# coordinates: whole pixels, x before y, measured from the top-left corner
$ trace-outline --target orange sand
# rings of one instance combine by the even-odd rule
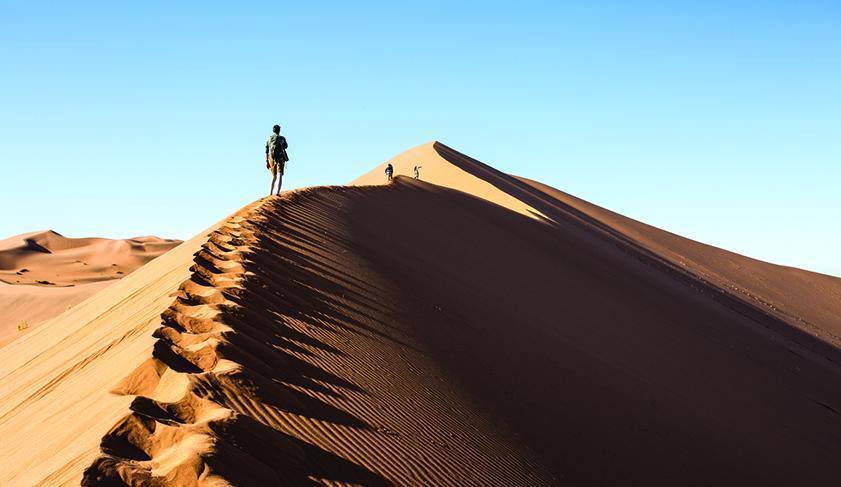
[[[125,240],[115,240],[100,238],[66,238],[52,231],[44,231],[19,235],[0,241],[0,346],[26,333],[45,320],[56,316],[177,245],[181,241],[160,239],[156,237],[141,237]],[[19,330],[19,325],[26,328]]]
[[[508,176],[437,143],[416,148],[397,158],[397,174],[406,174],[421,160],[423,182],[401,177],[384,186],[380,167],[356,182],[360,186],[311,188],[259,200],[0,351],[0,485],[391,485],[832,485],[838,477],[841,446],[838,331],[841,312],[841,279],[763,263],[675,236],[604,210],[537,183]]]

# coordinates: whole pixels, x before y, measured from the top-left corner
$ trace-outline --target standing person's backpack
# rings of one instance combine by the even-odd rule
[[[285,162],[289,160],[286,150],[288,146],[287,142],[285,137],[273,134],[270,141],[270,153],[273,160]]]

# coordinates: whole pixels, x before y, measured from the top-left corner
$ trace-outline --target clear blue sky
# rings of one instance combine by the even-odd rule
[[[0,2],[0,209],[0,237],[49,227],[67,235],[125,237],[147,234],[187,238],[264,193],[268,182],[261,151],[272,124],[280,121],[291,144],[287,186],[344,183],[410,146],[436,139],[504,171],[536,179],[611,209],[680,234],[766,260],[841,275],[841,5],[836,1],[768,1],[570,2],[366,2]]]

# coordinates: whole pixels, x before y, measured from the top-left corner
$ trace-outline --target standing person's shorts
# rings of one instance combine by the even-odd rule
[[[279,175],[283,176],[285,168],[285,161],[271,160],[270,163],[270,170],[273,177]]]

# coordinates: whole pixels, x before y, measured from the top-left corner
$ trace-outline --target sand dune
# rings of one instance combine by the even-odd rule
[[[113,283],[114,279],[75,286],[48,288],[42,286],[24,285],[11,285],[0,282],[0,347],[29,332],[46,320],[57,316]]]
[[[652,265],[666,271],[691,285],[703,287],[709,282],[716,294],[727,293],[722,299],[736,298],[766,314],[837,346],[841,346],[841,278],[770,264],[687,239],[612,212],[540,183],[506,174],[462,154],[438,142],[431,142],[412,149],[392,160],[396,174],[410,176],[416,161],[422,161],[422,180],[461,191],[555,225],[566,222],[575,223]],[[351,183],[357,185],[382,184],[385,163]],[[512,199],[520,203],[511,204]]]
[[[532,182],[507,176],[439,144],[427,144],[398,157],[398,173],[422,161],[424,182],[400,177],[391,185],[365,186],[382,180],[379,167],[352,187],[311,188],[260,200],[0,351],[0,485],[338,485],[833,485],[841,472],[841,391],[837,386],[841,356],[834,339],[840,313],[839,279],[762,263],[662,232]]]
[[[53,231],[44,231],[23,234],[0,241],[0,346],[39,325],[42,321],[54,317],[179,244],[178,240],[168,240],[155,237],[140,237],[124,240],[116,240],[101,238],[67,238]],[[28,328],[18,331],[19,324],[23,324]]]
[[[101,238],[67,238],[53,231],[44,231],[19,235],[0,241],[0,280],[9,284],[20,284],[66,286],[118,279],[179,244],[178,240],[162,239],[152,236],[120,240]]]

